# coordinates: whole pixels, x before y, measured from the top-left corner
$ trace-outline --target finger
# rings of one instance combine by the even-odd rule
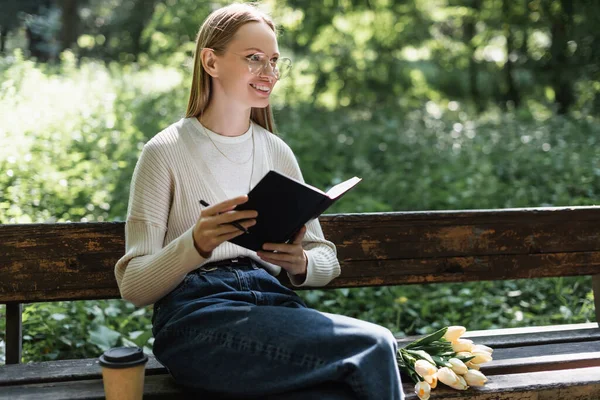
[[[214,205],[208,207],[203,210],[204,215],[209,216],[213,216],[234,209],[238,205],[242,204],[248,201],[248,195],[243,195],[241,196],[235,197]]]
[[[296,263],[284,260],[279,260],[269,257],[259,257],[264,261],[273,264],[277,265],[283,268],[287,271],[292,271],[298,268],[298,263]]]
[[[262,249],[271,252],[269,251],[274,251],[284,253],[297,253],[299,248],[298,244],[276,243],[265,243]]]
[[[261,257],[267,260],[272,260],[293,263],[298,263],[301,259],[301,258],[298,254],[282,253],[276,253],[260,252],[260,251],[256,253]]]
[[[234,221],[253,219],[257,218],[258,214],[256,210],[245,210],[241,211],[230,211],[219,215],[215,218],[222,224],[225,223],[230,223]]]
[[[307,229],[305,225],[304,225],[296,235],[292,243],[295,244],[301,244],[304,237]]]
[[[227,223],[228,224],[223,224],[218,226],[215,230],[217,236],[226,235],[230,233],[238,231],[244,233],[243,231],[231,224]],[[242,226],[247,229],[256,224],[256,220],[251,219],[253,220],[248,220],[238,223]]]
[[[222,235],[218,237],[218,240],[224,242],[232,239],[243,234],[244,234],[244,232],[236,228],[235,227],[235,231],[227,234]]]

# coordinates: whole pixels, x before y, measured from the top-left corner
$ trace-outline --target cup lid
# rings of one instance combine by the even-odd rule
[[[112,348],[104,352],[104,354],[99,357],[99,362],[103,367],[116,368],[126,368],[144,364],[148,361],[147,355],[143,353],[142,349],[138,347],[115,347],[117,348]]]

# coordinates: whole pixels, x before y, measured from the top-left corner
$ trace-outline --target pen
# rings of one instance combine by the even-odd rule
[[[250,232],[236,221],[234,221],[229,224],[231,224],[235,227],[247,234],[251,233]],[[200,204],[205,207],[208,207],[209,205],[208,203],[203,200],[199,200]]]

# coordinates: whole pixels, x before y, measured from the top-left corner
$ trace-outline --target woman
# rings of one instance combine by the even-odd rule
[[[290,68],[289,60],[279,57],[275,25],[267,15],[249,4],[235,4],[213,11],[198,32],[191,94],[186,117],[157,134],[145,145],[133,175],[126,228],[126,254],[116,263],[115,272],[122,297],[139,306],[154,304],[153,327],[155,356],[169,370],[176,382],[195,393],[210,393],[229,398],[403,399],[395,356],[396,343],[390,331],[378,325],[343,316],[324,313],[311,309],[291,290],[282,285],[275,277],[283,268],[294,286],[322,287],[340,274],[335,245],[324,238],[318,220],[310,221],[289,244],[265,243],[264,251],[254,252],[227,242],[244,232],[230,223],[238,220],[245,229],[250,228],[260,216],[253,210],[236,211],[234,207],[247,201],[246,193],[271,169],[301,180],[302,174],[291,150],[275,133],[269,98],[276,83]],[[203,208],[199,200],[211,205]]]

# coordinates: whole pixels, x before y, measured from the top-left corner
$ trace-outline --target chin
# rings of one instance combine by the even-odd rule
[[[265,99],[263,100],[254,100],[250,102],[251,107],[256,108],[264,108],[270,105],[270,103],[269,99]]]

